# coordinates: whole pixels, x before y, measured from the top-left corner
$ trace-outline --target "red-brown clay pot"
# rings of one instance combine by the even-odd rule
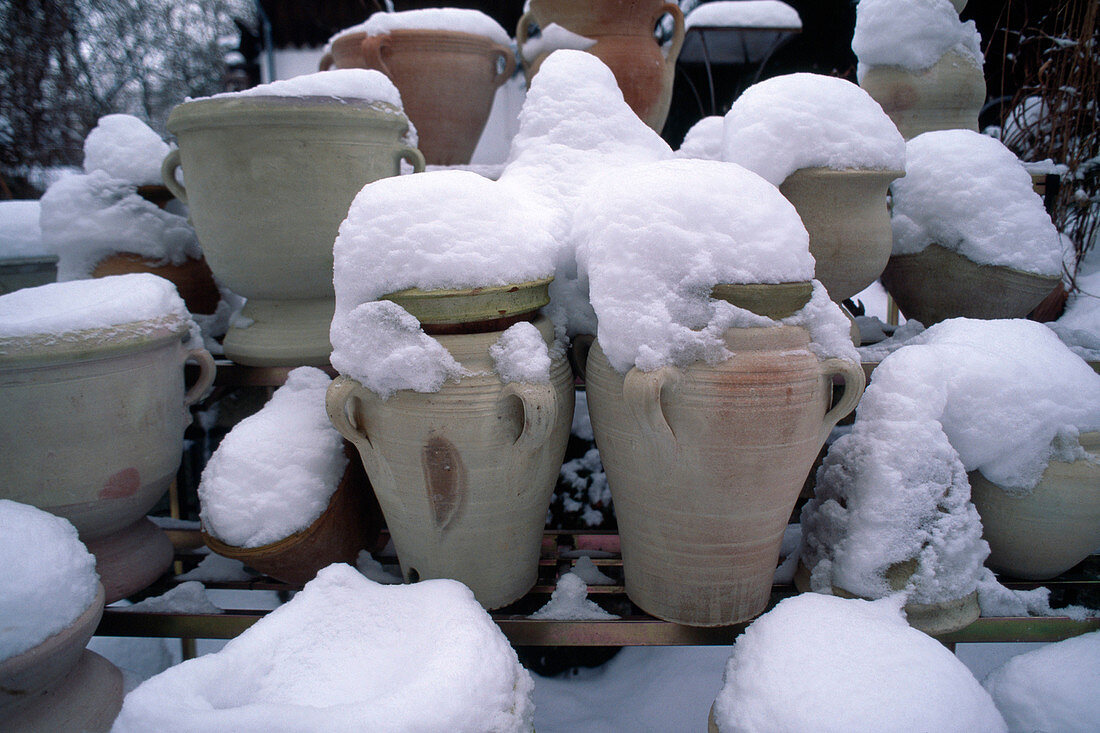
[[[164,278],[175,284],[190,313],[207,315],[215,313],[220,298],[220,294],[209,267],[204,258],[194,259],[188,258],[181,264],[166,263],[162,264],[153,263],[134,253],[116,253],[105,258],[96,265],[92,272],[92,277],[103,277],[115,275],[135,273],[150,273]]]

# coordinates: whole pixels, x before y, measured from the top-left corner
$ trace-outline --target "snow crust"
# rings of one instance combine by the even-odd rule
[[[798,12],[788,4],[777,0],[739,0],[708,2],[695,8],[685,17],[685,28],[700,27],[741,27],[799,29],[803,27]]]
[[[904,140],[894,124],[874,99],[859,87],[844,79],[809,73],[798,73],[775,77],[750,86],[732,105],[725,117],[722,159],[742,165],[777,186],[798,169],[807,168],[902,170],[906,167],[906,148]]]
[[[307,528],[324,512],[349,462],[343,451],[343,438],[331,425],[325,409],[326,391],[331,381],[325,373],[314,367],[300,367],[290,372],[284,385],[278,389],[260,411],[238,423],[224,438],[204,468],[198,489],[201,506],[200,516],[206,531],[229,545],[250,548],[270,544]]]
[[[930,328],[880,363],[859,405],[853,430],[833,443],[817,476],[815,498],[803,508],[803,562],[812,572],[812,588],[826,593],[834,586],[864,597],[877,598],[893,593],[887,574],[891,566],[915,559],[918,563],[905,589],[911,602],[928,603],[960,598],[976,589],[989,548],[981,538],[981,522],[971,502],[967,471],[978,470],[1007,491],[1029,492],[1043,473],[1054,449],[1075,444],[1078,433],[1100,428],[1100,377],[1063,345],[1045,326],[1028,321],[951,319]]]
[[[100,169],[114,179],[137,185],[163,185],[161,174],[161,164],[170,151],[170,146],[153,130],[138,118],[127,114],[110,114],[100,118],[84,140],[84,159],[83,166],[86,174]]]
[[[148,273],[137,273],[93,279],[53,283],[0,295],[0,339],[49,334],[62,334],[89,329],[105,328],[142,321],[162,322],[166,319],[176,319],[185,324],[191,324],[190,316],[174,285],[167,280]]]
[[[40,212],[40,203],[36,200],[8,200],[0,202],[0,258],[19,257],[38,257],[48,254],[42,242],[42,235],[39,222]]]
[[[386,103],[402,111],[403,106],[398,89],[386,75],[376,70],[357,69],[337,69],[298,76],[288,79],[278,80],[236,92],[228,92],[217,94],[210,98],[285,97],[330,97],[341,100],[362,100]]]
[[[603,620],[619,618],[619,616],[609,613],[587,598],[587,583],[581,576],[573,572],[567,572],[560,577],[550,599],[542,608],[531,614],[528,618],[543,620]]]
[[[503,383],[517,382],[550,384],[551,357],[549,348],[538,329],[530,322],[522,321],[506,329],[489,350],[496,371]]]
[[[342,30],[329,39],[329,45],[340,37],[354,33],[365,32],[367,36],[383,35],[399,29],[432,30],[462,32],[486,37],[498,44],[507,47],[511,45],[511,37],[498,22],[481,11],[461,8],[444,7],[401,11],[397,12],[375,12],[365,22]]]
[[[378,730],[415,732],[446,731],[531,731],[533,682],[498,628],[465,586],[450,580],[429,580],[412,585],[382,586],[364,578],[350,566],[339,564],[321,570],[291,601],[264,617],[217,653],[184,662],[148,680],[128,695],[113,730],[117,732],[157,730],[161,732],[227,730],[245,732]]]
[[[895,599],[872,602],[813,594],[804,594],[786,599],[752,623],[736,641],[714,709],[718,730],[724,733],[785,730],[846,731],[928,730],[945,731],[1006,731],[1005,723],[990,697],[966,667],[937,640],[908,626]]]
[[[47,251],[58,255],[58,281],[88,278],[97,264],[106,257],[119,252],[136,254],[154,263],[183,264],[187,258],[198,259],[202,254],[195,232],[185,217],[166,211],[137,195],[135,184],[115,178],[103,170],[95,170],[90,173],[63,177],[50,186],[40,201],[40,224],[43,246]]]
[[[969,130],[944,130],[923,133],[906,144],[906,176],[892,183],[893,254],[917,253],[932,243],[957,252],[979,264],[1000,265],[1038,274],[1056,276],[1062,273],[1062,250],[1058,233],[1032,185],[1031,178],[1014,154],[997,140]]]
[[[67,520],[26,504],[0,498],[0,662],[31,649],[72,624],[95,600],[99,585],[95,559],[79,539],[75,527]]]
[[[859,0],[856,10],[856,23],[851,45],[858,59],[857,75],[861,79],[870,66],[898,66],[917,73],[930,68],[947,53],[953,52],[979,68],[984,64],[980,47],[981,38],[973,21],[962,22],[950,0]]]
[[[1006,720],[1010,731],[1059,731],[1063,733],[1086,733],[1094,730],[1100,718],[1100,633],[1096,631],[1039,648],[1014,657],[988,675],[982,682]]]

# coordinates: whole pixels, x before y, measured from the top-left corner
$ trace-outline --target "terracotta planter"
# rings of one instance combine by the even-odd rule
[[[541,541],[547,512],[569,436],[574,398],[572,375],[564,356],[553,358],[550,384],[501,383],[488,352],[506,326],[493,318],[482,318],[480,323],[466,323],[468,333],[444,333],[434,337],[472,374],[431,394],[402,390],[385,400],[347,376],[338,377],[329,389],[326,408],[335,427],[357,446],[380,503],[406,580],[450,577],[466,584],[485,608],[499,608],[523,596],[536,582]],[[549,346],[554,338],[554,326],[542,315],[532,321]],[[538,282],[545,303],[547,281]],[[513,323],[523,316],[510,314]]]
[[[101,585],[95,600],[71,625],[27,651],[0,662],[0,728],[11,733],[71,731],[107,732],[121,707],[123,696],[123,680],[121,672],[109,662],[85,648],[98,624],[103,612],[105,596]]]
[[[928,131],[951,129],[966,129],[978,132],[978,115],[985,101],[986,91],[982,69],[966,58],[954,52],[948,52],[931,68],[918,73],[894,66],[870,67],[859,84],[876,100],[895,124],[906,141]]]
[[[719,364],[696,363],[687,368],[667,367],[646,373],[633,368],[624,376],[610,366],[597,340],[588,355],[586,387],[593,428],[614,501],[619,527],[627,595],[639,606],[658,618],[694,626],[720,626],[744,621],[762,613],[768,601],[782,535],[807,474],[833,425],[856,406],[865,385],[860,364],[838,359],[819,360],[809,349],[809,333],[801,327],[729,329],[724,338],[734,357]],[[844,397],[829,409],[834,376],[844,378]]]
[[[670,105],[676,63],[683,41],[685,31],[683,14],[677,4],[658,0],[531,0],[528,11],[519,20],[516,37],[523,58],[522,48],[528,37],[528,26],[533,22],[542,28],[555,24],[596,42],[586,51],[600,58],[612,71],[627,103],[650,128],[660,133],[667,118]],[[674,19],[674,35],[666,53],[654,37],[655,25],[666,13]],[[547,54],[542,54],[526,68],[528,81],[534,76]]]
[[[136,592],[157,578],[171,564],[172,548],[165,534],[144,518],[173,481],[181,458],[184,430],[190,419],[187,407],[199,398],[214,380],[214,362],[206,350],[184,348],[189,328],[175,318],[60,334],[0,340],[0,445],[5,447],[0,453],[0,497],[33,505],[70,520],[97,559],[97,570],[106,589],[108,603]],[[183,363],[191,359],[200,364],[199,381],[185,393]]]
[[[102,259],[92,271],[92,277],[99,277],[144,272],[160,276],[175,284],[180,295],[184,300],[189,312],[208,315],[214,313],[220,300],[220,294],[209,267],[204,258],[194,259],[189,258],[179,265],[168,263],[161,264],[147,261],[138,255],[130,253],[118,253]]]
[[[855,170],[833,170],[825,168],[810,168],[795,171],[778,188],[796,209],[810,236],[810,251],[816,262],[815,277],[823,283],[834,301],[838,303],[861,292],[878,278],[889,260],[892,247],[892,232],[889,212],[887,208],[887,190],[893,180],[904,175],[903,171]]]
[[[325,511],[307,528],[276,542],[253,548],[244,548],[226,544],[204,531],[201,538],[214,553],[238,560],[264,574],[290,584],[303,585],[313,579],[317,572],[332,563],[341,562],[355,565],[359,552],[372,546],[377,540],[381,526],[381,515],[366,476],[351,444],[345,443],[349,464]]]
[[[438,30],[398,29],[383,35],[367,36],[365,32],[352,33],[339,37],[333,42],[331,55],[322,60],[321,71],[331,68],[366,68],[381,71],[398,87],[406,113],[418,132],[418,145],[427,163],[433,165],[453,165],[469,163],[490,114],[496,90],[515,71],[515,60],[511,51],[486,37],[470,33]]]
[[[186,202],[206,259],[219,282],[248,300],[239,320],[229,328],[224,344],[226,356],[240,363],[261,366],[326,365],[331,351],[327,335],[334,308],[332,243],[355,195],[369,182],[398,174],[401,159],[409,160],[419,171],[424,167],[420,152],[401,143],[408,121],[398,109],[372,102],[313,97],[231,97],[202,99],[178,105],[168,119],[168,129],[178,137],[180,148],[167,156],[162,169],[167,184],[178,198]],[[176,180],[175,170],[183,165],[187,189]]]
[[[1100,547],[1100,432],[1080,435],[1081,444],[1093,457],[1093,462],[1083,459],[1071,462],[1052,460],[1032,493],[1022,496],[1011,495],[976,471],[970,473],[971,497],[981,517],[984,537],[990,545],[991,552],[986,564],[995,571],[1019,578],[1034,580],[1046,580],[1057,576],[1074,566]]]
[[[907,319],[916,320],[928,326],[950,318],[961,317],[982,319],[1023,318],[1060,283],[1060,276],[1044,276],[1000,266],[980,265],[957,253],[932,243],[919,253],[892,256],[881,276],[881,281]]]

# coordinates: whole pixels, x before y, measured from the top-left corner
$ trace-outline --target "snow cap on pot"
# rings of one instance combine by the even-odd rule
[[[961,21],[957,10],[949,0],[860,0],[856,7],[856,23],[851,45],[858,59],[857,75],[861,82],[869,67],[884,66],[896,66],[914,72],[921,72],[933,67],[946,53],[952,53],[981,69],[983,62],[980,46],[981,38],[973,21]]]
[[[160,165],[171,148],[156,132],[138,118],[127,114],[110,114],[100,118],[94,128],[88,134],[83,143],[84,156],[83,167],[86,174],[100,169],[114,179],[125,181],[134,185],[161,185]]]
[[[459,32],[483,36],[503,46],[510,46],[511,39],[507,32],[497,21],[483,12],[473,9],[446,7],[439,8],[426,8],[395,12],[375,12],[363,23],[343,30],[336,34],[329,40],[330,44],[339,37],[361,31],[368,36],[384,35],[398,29],[437,30]]]

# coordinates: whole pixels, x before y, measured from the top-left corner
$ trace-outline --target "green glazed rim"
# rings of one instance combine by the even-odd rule
[[[384,295],[380,298],[398,304],[425,325],[435,325],[465,323],[474,323],[518,316],[536,311],[550,302],[548,287],[553,277],[514,284],[466,289],[423,290],[419,288],[411,288]]]
[[[731,284],[719,284],[714,286],[711,292],[711,297],[775,320],[786,318],[801,310],[811,299],[813,288],[811,281],[799,281],[773,284],[761,283]]]

